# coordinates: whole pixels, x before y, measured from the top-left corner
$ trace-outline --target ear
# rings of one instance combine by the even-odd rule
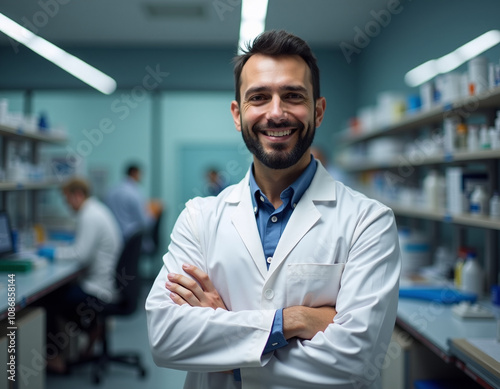
[[[326,99],[323,97],[319,97],[316,101],[316,108],[315,106],[316,114],[316,124],[315,122],[316,128],[320,126],[323,119],[326,108]]]
[[[234,123],[237,130],[237,131],[241,132],[241,122],[239,105],[237,101],[232,101],[231,104],[231,111],[233,118]]]

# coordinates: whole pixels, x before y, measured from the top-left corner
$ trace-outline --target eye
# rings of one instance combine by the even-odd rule
[[[294,92],[290,92],[284,97],[288,100],[296,101],[303,100],[304,98],[304,96],[302,94]]]
[[[266,96],[261,94],[257,94],[259,95],[253,95],[248,98],[248,101],[251,102],[257,103],[262,102],[266,100]]]

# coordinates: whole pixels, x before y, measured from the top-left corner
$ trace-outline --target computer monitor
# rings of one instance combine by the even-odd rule
[[[12,232],[9,217],[6,211],[0,211],[0,258],[12,254],[14,251],[14,245]]]

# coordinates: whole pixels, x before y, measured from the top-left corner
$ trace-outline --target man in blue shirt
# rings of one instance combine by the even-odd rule
[[[134,163],[127,166],[125,179],[115,187],[111,189],[107,196],[106,203],[114,215],[117,221],[125,241],[131,237],[136,231],[141,230],[145,231],[145,236],[143,240],[143,251],[147,253],[153,251],[154,245],[150,234],[155,224],[163,211],[162,203],[157,200],[146,201],[139,187],[142,175],[139,165]]]
[[[253,163],[246,176],[240,183],[227,188],[216,197],[198,198],[189,201],[176,222],[164,264],[150,292],[146,304],[150,342],[154,359],[159,366],[188,370],[185,388],[209,389],[262,388],[379,388],[379,365],[372,368],[373,360],[385,355],[396,317],[400,260],[397,231],[392,211],[387,207],[335,181],[310,154],[316,128],[321,124],[327,104],[319,89],[319,70],[310,48],[303,40],[284,31],[270,31],[260,35],[242,56],[235,59],[236,98],[231,104],[233,119],[253,157]]]

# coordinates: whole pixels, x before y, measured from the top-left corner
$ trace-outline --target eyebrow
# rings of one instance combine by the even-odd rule
[[[279,91],[283,91],[300,92],[305,94],[309,93],[305,87],[297,85],[284,85],[279,87]],[[271,90],[271,88],[266,86],[258,86],[248,89],[245,93],[244,95],[246,99],[249,95],[256,93],[265,92]]]

